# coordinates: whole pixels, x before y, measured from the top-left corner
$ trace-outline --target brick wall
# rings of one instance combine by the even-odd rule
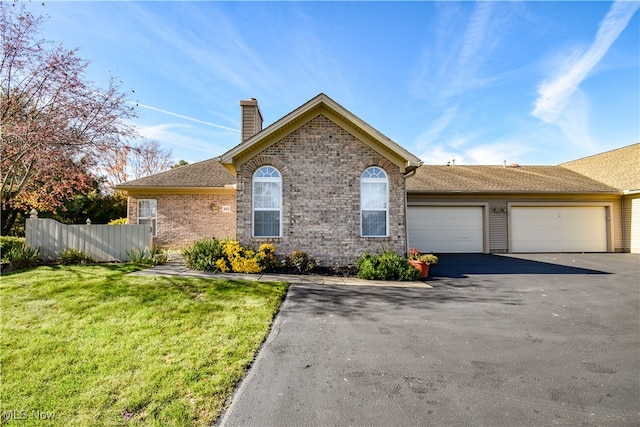
[[[237,235],[241,243],[257,246],[265,242],[275,243],[279,256],[284,256],[295,250],[303,250],[323,266],[350,265],[364,252],[378,252],[384,249],[393,250],[401,254],[406,253],[405,220],[405,184],[404,177],[399,168],[324,116],[319,115],[256,156],[238,167],[237,207]],[[280,238],[252,238],[252,176],[256,169],[264,165],[272,165],[279,169],[282,175],[283,194],[282,229]],[[368,166],[381,166],[389,177],[389,236],[382,238],[360,237],[360,176]]]
[[[176,249],[183,249],[195,241],[205,237],[227,238],[228,237],[235,238],[236,212],[236,197],[233,193],[225,194],[137,194],[129,196],[128,211],[128,223],[137,224],[138,199],[157,199],[157,235],[154,239],[154,244],[161,247]],[[223,212],[223,206],[231,207],[231,212]]]

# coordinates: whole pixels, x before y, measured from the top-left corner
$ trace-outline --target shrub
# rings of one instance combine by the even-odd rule
[[[0,256],[4,259],[6,254],[13,249],[23,247],[25,244],[25,238],[21,237],[5,236],[0,236]]]
[[[408,263],[407,259],[392,251],[384,251],[381,255],[365,253],[355,262],[358,269],[357,277],[370,280],[391,280],[410,281],[419,279],[420,272]]]
[[[209,239],[205,238],[195,242],[188,248],[182,251],[182,253],[186,266],[191,269],[202,271],[224,271],[216,262],[220,259],[224,259],[224,255],[222,251],[222,247],[217,239]]]
[[[264,270],[269,271],[277,270],[281,267],[281,263],[276,255],[276,247],[272,244],[262,244],[259,248],[257,255],[259,264]]]
[[[418,256],[418,260],[430,265],[435,265],[437,264],[439,260],[437,256],[432,254],[422,254]]]
[[[233,272],[244,273],[258,273],[262,271],[262,267],[258,264],[258,259],[255,252],[248,248],[243,247],[237,240],[223,240],[221,243],[225,257]]]
[[[237,241],[232,239],[223,240],[211,239],[203,239],[196,242],[191,246],[182,252],[187,267],[196,270],[226,272],[230,271],[242,273],[258,273],[262,271],[264,267],[261,263],[264,255],[259,252],[257,253],[251,249],[243,246]],[[272,253],[275,257],[275,246]]]
[[[32,248],[28,247],[24,244],[18,246],[14,246],[8,251],[2,255],[2,263],[8,266],[3,267],[3,271],[18,270],[33,267],[39,264],[40,248]]]
[[[136,249],[132,249],[129,251],[127,251],[132,263],[139,265],[148,266],[152,266],[164,264],[168,261],[168,256],[165,250],[157,247],[153,247],[150,249],[146,248],[142,250]]]
[[[286,258],[285,262],[287,267],[295,269],[300,273],[308,272],[312,270],[316,267],[316,263],[314,259],[310,258],[304,251],[299,250],[295,250]]]
[[[95,260],[89,255],[81,251],[74,248],[67,248],[61,252],[60,257],[60,263],[64,265],[89,264],[95,263]]]
[[[125,217],[122,218],[114,219],[108,222],[108,225],[125,225],[128,223],[128,219]]]

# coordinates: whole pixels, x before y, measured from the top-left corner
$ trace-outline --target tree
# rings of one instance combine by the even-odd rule
[[[44,19],[27,12],[24,6],[0,2],[0,25],[2,50],[0,60],[0,170],[1,174],[0,193],[2,212],[2,234],[7,234],[19,211],[35,208],[46,211],[64,210],[64,204],[76,193],[91,190],[92,177],[90,171],[100,157],[110,150],[123,146],[123,141],[135,135],[134,130],[124,122],[135,116],[115,80],[111,79],[106,89],[97,87],[84,76],[88,63],[77,56],[77,52],[38,38],[38,30]]]
[[[162,148],[157,140],[145,139],[132,146],[129,156],[129,162],[133,178],[136,179],[164,171],[170,169],[173,163],[171,150]]]
[[[175,169],[179,167],[188,165],[189,164],[186,160],[182,159],[178,161],[178,162],[171,166],[171,169]]]
[[[110,191],[117,185],[132,179],[136,179],[146,176],[165,171],[174,167],[172,157],[171,149],[163,149],[158,141],[150,139],[144,139],[139,142],[117,147],[111,150],[109,155],[104,156],[99,166],[103,174],[107,186]]]

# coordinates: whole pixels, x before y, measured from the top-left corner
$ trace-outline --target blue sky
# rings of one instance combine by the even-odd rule
[[[87,78],[104,87],[110,75],[117,77],[133,103],[138,104],[135,124],[141,136],[158,140],[173,152],[173,158],[193,162],[217,156],[239,143],[240,99],[257,98],[267,126],[322,92],[429,164],[443,164],[455,158],[457,164],[555,164],[640,142],[640,20],[637,2],[149,2],[68,2],[48,1],[29,3],[29,10],[49,16],[40,35],[70,48],[79,47],[79,56],[91,62]]]

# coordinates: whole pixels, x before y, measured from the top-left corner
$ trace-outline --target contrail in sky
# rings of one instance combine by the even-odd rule
[[[177,113],[161,109],[151,106],[136,102],[129,101],[130,104],[134,104],[137,106],[169,115],[179,118],[197,123],[202,124],[213,127],[232,131],[239,132],[239,129],[232,128],[221,125],[214,123],[205,121],[195,118],[187,116]]]

